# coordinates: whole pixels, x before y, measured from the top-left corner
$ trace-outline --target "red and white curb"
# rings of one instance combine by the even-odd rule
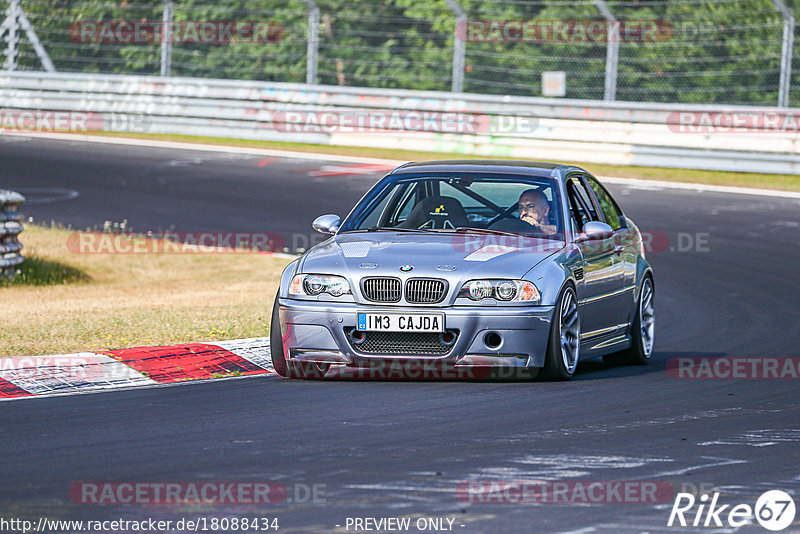
[[[269,338],[263,337],[205,343],[192,343],[169,346],[143,347],[105,351],[55,355],[0,358],[0,400],[27,397],[174,383],[187,381],[267,374],[275,376],[270,359]]]

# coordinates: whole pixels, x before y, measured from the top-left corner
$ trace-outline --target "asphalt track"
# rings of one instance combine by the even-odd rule
[[[797,357],[800,337],[800,200],[611,186],[622,207],[643,229],[659,236],[661,250],[648,256],[656,272],[657,334],[653,363],[645,367],[611,367],[595,362],[582,364],[575,379],[567,383],[416,381],[299,381],[253,378],[1,403],[0,409],[0,517],[111,519],[254,516],[278,517],[283,532],[344,532],[347,517],[444,517],[454,519],[453,532],[675,532],[666,526],[672,502],[503,504],[462,502],[455,491],[461,482],[503,480],[667,482],[676,490],[714,487],[723,503],[754,503],[759,494],[773,488],[800,495],[800,389],[798,380],[693,380],[672,378],[664,371],[668,359],[681,356]],[[379,174],[315,176],[324,162],[30,139],[0,137],[0,186],[29,194],[25,215],[82,227],[127,219],[134,230],[180,230],[268,231],[308,237],[310,220],[320,213],[345,213]],[[276,481],[289,487],[291,502],[257,506],[206,506],[78,505],[69,501],[69,486],[78,481]],[[313,503],[291,497],[292,488],[317,484],[324,496]],[[738,531],[767,532],[756,524]],[[697,528],[705,532],[737,530]]]

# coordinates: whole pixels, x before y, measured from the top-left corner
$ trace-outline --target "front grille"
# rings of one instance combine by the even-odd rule
[[[448,330],[454,337],[453,342],[448,345],[442,342],[438,333],[378,332],[365,332],[365,340],[358,344],[353,343],[349,336],[353,328],[346,328],[345,332],[353,349],[359,352],[367,354],[391,354],[414,355],[427,355],[432,356],[449,354],[459,336],[459,330]]]
[[[362,280],[362,293],[366,299],[375,302],[399,302],[401,294],[401,283],[398,278],[382,277],[373,277],[371,278],[366,278]]]
[[[406,284],[406,301],[410,303],[437,303],[443,300],[446,293],[447,285],[445,281],[440,279],[426,279],[417,278],[413,279],[409,279]]]

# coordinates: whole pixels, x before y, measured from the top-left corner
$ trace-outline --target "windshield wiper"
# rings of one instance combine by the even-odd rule
[[[426,228],[412,228],[396,227],[374,226],[366,229],[367,232],[384,231],[411,232],[435,232],[438,230]]]
[[[511,236],[520,237],[520,234],[509,232],[497,230],[480,228],[472,227],[458,227],[454,232],[461,233],[474,233],[496,235],[506,235]]]

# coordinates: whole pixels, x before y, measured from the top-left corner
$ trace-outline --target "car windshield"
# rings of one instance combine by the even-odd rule
[[[551,239],[563,240],[561,205],[555,180],[550,178],[487,176],[425,177],[404,178],[389,183],[377,194],[358,207],[344,226],[342,231],[395,229],[400,230],[446,232],[479,232],[506,233]]]

